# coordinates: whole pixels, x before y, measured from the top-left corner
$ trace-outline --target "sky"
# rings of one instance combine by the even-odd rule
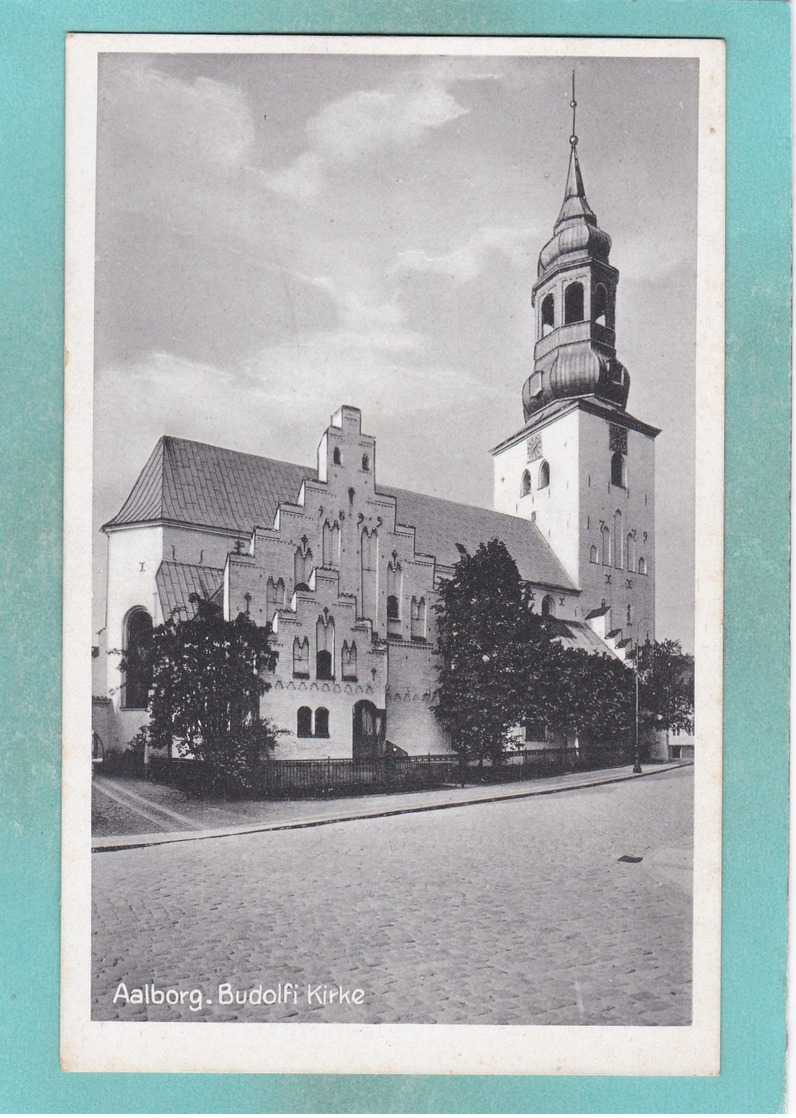
[[[663,430],[656,443],[657,633],[693,648],[697,96],[698,68],[695,60],[323,55],[101,54],[98,86],[94,426],[95,629],[103,625],[105,543],[98,527],[118,510],[160,435],[170,434],[309,465],[331,414],[344,402],[362,409],[364,431],[377,437],[379,482],[491,508],[493,446],[522,426],[521,389],[532,369],[534,334],[530,299],[539,251],[551,234],[562,201],[569,151],[571,70],[576,69],[580,161],[589,203],[613,241],[611,261],[619,270],[616,353],[631,375],[628,411]]]

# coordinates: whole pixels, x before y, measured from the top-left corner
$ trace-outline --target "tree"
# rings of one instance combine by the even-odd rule
[[[451,578],[442,583],[437,611],[439,668],[437,698],[434,709],[438,719],[451,736],[451,745],[462,758],[501,763],[509,729],[525,720],[526,682],[549,642],[542,619],[531,612],[526,585],[521,580],[515,562],[502,542],[495,539],[480,545],[472,556],[458,544],[461,556]]]
[[[268,720],[259,718],[259,699],[270,687],[262,675],[275,667],[277,654],[270,646],[270,626],[258,627],[245,613],[230,621],[225,620],[219,606],[192,593],[190,600],[197,606],[194,617],[180,621],[173,617],[153,630],[153,673],[150,705],[149,742],[154,749],[175,746],[182,756],[191,756],[201,763],[208,783],[242,790],[251,787],[254,770],[276,743],[277,731]]]
[[[675,733],[694,733],[694,659],[692,655],[683,653],[680,642],[675,640],[648,642],[640,646],[638,653],[639,691],[639,707],[658,728]]]

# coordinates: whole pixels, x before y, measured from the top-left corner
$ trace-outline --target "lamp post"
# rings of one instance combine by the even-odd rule
[[[632,772],[637,775],[641,774],[639,728],[639,685],[640,633],[643,625],[649,624],[647,618],[642,618],[634,627],[636,631],[636,638],[634,650],[634,760]]]

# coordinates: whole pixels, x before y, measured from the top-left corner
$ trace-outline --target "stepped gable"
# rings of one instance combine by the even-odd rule
[[[295,503],[303,480],[317,478],[313,468],[164,435],[159,441],[120,512],[103,526],[105,530],[162,521],[191,527],[222,529],[232,535],[248,536],[255,527],[271,527],[279,503]],[[489,510],[396,488],[378,486],[378,492],[397,500],[397,524],[414,527],[416,552],[435,557],[439,565],[451,567],[460,559],[457,543],[471,552],[494,537],[502,540],[514,558],[523,579],[571,590],[576,589],[534,522]]]

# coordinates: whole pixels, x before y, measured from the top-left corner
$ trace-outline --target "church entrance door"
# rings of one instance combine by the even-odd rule
[[[383,754],[384,736],[384,712],[377,709],[373,703],[367,700],[360,700],[353,706],[353,761],[358,762],[375,760]]]

